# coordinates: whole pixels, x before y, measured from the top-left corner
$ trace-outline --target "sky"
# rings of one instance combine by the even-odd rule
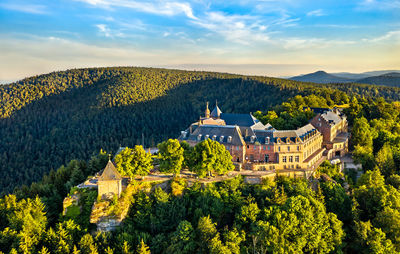
[[[291,76],[321,70],[332,72],[361,72],[375,70],[400,69],[400,0],[321,0],[317,1],[295,0],[264,0],[256,1],[240,0],[236,1],[178,0],[145,1],[125,0],[0,0],[0,81],[12,81],[34,75],[73,68],[105,66],[142,66],[200,70],[209,70],[245,74],[276,76]]]

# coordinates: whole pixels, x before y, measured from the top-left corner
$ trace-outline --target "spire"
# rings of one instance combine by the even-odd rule
[[[114,165],[111,161],[110,159],[103,171],[99,178],[100,182],[102,179],[103,181],[108,180],[121,180],[122,178],[122,177],[117,170]]]
[[[209,106],[209,102],[207,100],[205,114],[205,118],[209,118],[210,116],[210,111],[208,107]]]
[[[217,99],[216,101],[216,105],[212,112],[211,111],[211,116],[212,118],[216,118],[219,119],[222,112],[219,108],[217,104]]]

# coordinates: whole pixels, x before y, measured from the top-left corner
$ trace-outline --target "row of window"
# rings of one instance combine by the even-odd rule
[[[295,165],[284,165],[283,168],[286,169],[294,169],[295,168]],[[296,168],[299,169],[300,169],[300,166],[298,165],[296,165]]]
[[[287,146],[287,151],[290,152],[291,150],[290,146]],[[278,149],[279,153],[281,151],[281,147],[279,145]],[[297,146],[297,151],[300,151],[300,146]]]
[[[293,162],[293,157],[294,157],[295,161],[295,162],[299,162],[299,156],[287,156],[282,156],[282,162],[286,163],[288,158],[288,162]]]

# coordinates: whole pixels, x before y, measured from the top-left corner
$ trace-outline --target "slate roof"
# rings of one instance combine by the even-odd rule
[[[244,145],[245,143],[241,135],[240,130],[238,126],[229,126],[209,125],[199,125],[196,129],[192,134],[188,134],[187,138],[181,138],[182,140],[195,141],[199,142],[205,140],[207,134],[209,139],[212,139],[215,135],[215,140],[219,142],[224,144],[237,145]],[[231,136],[233,141],[228,142],[228,137]],[[201,136],[199,141],[199,135]]]
[[[213,110],[210,115],[211,117],[216,118],[221,117],[219,116],[223,113],[222,112],[217,105],[216,105],[214,109]]]
[[[254,125],[260,121],[250,114],[239,114],[225,113],[221,113],[221,114],[220,118],[224,120],[226,123],[226,125],[237,125],[243,127],[250,127]]]
[[[122,180],[122,177],[117,170],[112,162],[109,160],[107,164],[102,173],[98,179],[99,181],[116,180]]]
[[[321,113],[321,117],[327,121],[329,123],[334,123],[335,125],[341,122],[342,121],[341,117],[337,114],[331,111],[327,111],[329,112],[326,112],[322,114]]]
[[[297,129],[298,130],[295,130],[297,136],[300,137],[301,137],[317,129],[310,123],[302,127]]]
[[[318,131],[310,124],[308,124],[296,130],[278,130],[274,129],[262,130],[254,130],[254,135],[256,136],[256,140],[261,143],[265,144],[267,140],[267,137],[269,137],[269,142],[276,142],[278,138],[283,139],[284,143],[288,137],[291,141],[295,142],[297,137],[303,140],[304,136],[315,131]],[[245,141],[250,142],[251,141],[251,137],[245,139],[247,140]]]

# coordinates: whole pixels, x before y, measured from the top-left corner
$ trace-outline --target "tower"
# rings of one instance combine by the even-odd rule
[[[211,113],[211,117],[215,119],[220,119],[220,116],[222,112],[219,108],[216,100],[216,104],[215,107]]]
[[[205,114],[205,118],[209,118],[210,116],[210,111],[208,107],[209,106],[209,102],[207,100]]]

